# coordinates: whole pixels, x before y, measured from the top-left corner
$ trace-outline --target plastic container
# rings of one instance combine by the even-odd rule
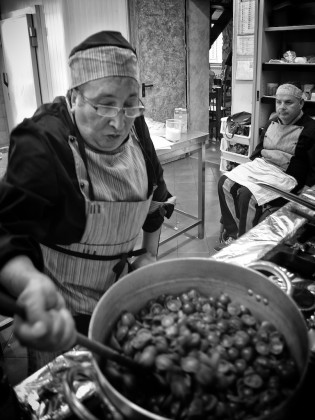
[[[243,139],[247,142],[243,144],[247,144],[248,140],[251,136],[251,125],[248,125],[244,127],[248,127],[248,136],[247,136],[236,134],[233,135],[232,139],[237,140],[238,143],[242,143],[242,139]],[[222,117],[221,120],[220,133],[227,137],[228,135],[229,137],[229,132],[227,129],[227,118],[229,117]]]
[[[174,119],[178,119],[181,120],[181,132],[183,133],[187,132],[188,119],[187,110],[186,108],[175,108],[174,113]]]
[[[166,129],[165,136],[166,140],[168,140],[172,142],[176,142],[180,140],[181,136],[181,120],[177,119],[167,119],[166,122]]]
[[[279,86],[279,84],[277,83],[267,83],[266,88],[266,96],[275,96],[276,94],[277,89]]]
[[[244,162],[248,161],[248,158],[251,153],[249,142],[243,139],[239,142],[238,139],[234,139],[234,138],[231,140],[225,137],[224,136],[221,140],[220,146],[221,156],[233,160],[236,158],[238,162]],[[246,153],[237,153],[235,150],[244,148],[244,146],[247,146],[247,150]],[[237,146],[235,145],[239,145],[239,147],[234,147],[232,146]]]

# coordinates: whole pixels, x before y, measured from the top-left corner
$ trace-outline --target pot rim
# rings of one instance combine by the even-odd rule
[[[287,302],[291,306],[290,310],[294,311],[296,316],[299,320],[302,329],[301,334],[304,334],[306,342],[309,343],[309,339],[306,325],[302,314],[292,298],[261,273],[251,268],[241,266],[236,264],[199,257],[191,257],[187,258],[177,258],[159,261],[147,266],[140,268],[133,272],[129,273],[112,286],[102,297],[97,304],[93,312],[90,323],[88,334],[90,338],[95,339],[93,336],[93,327],[96,322],[100,309],[108,299],[116,294],[116,290],[120,290],[123,285],[135,278],[137,278],[148,271],[149,274],[153,269],[158,271],[164,267],[171,267],[175,264],[183,267],[188,264],[197,264],[197,268],[204,264],[216,267],[229,268],[233,270],[237,270],[241,273],[251,273],[253,278],[269,284],[269,288],[274,288],[275,292],[280,291],[282,295],[286,296]],[[137,413],[138,418],[154,420],[171,420],[171,419],[157,415],[138,405],[130,400],[118,391],[108,380],[99,367],[97,357],[95,363],[95,367],[99,375],[102,388],[110,400],[115,404],[119,403],[120,405],[125,404],[127,409]],[[303,367],[299,366],[300,377],[297,385],[291,396],[276,407],[274,412],[279,413],[281,409],[287,406],[289,403],[299,391],[304,380],[310,356],[310,348],[309,344],[306,350],[306,360],[304,360]],[[266,420],[273,417],[263,416],[253,418],[253,420]],[[118,404],[118,407],[124,415],[125,413]],[[211,279],[211,270],[209,276]],[[198,272],[195,277],[198,278]]]

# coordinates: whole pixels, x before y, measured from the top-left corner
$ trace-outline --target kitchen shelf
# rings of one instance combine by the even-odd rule
[[[251,125],[248,125],[249,131],[249,136],[244,136],[235,134],[230,139],[228,131],[226,132],[227,117],[221,118],[221,123],[220,132],[223,136],[221,140],[220,147],[221,154],[220,169],[222,172],[227,171],[227,166],[228,162],[239,163],[245,163],[250,160],[248,156],[251,154]],[[230,146],[237,144],[248,145],[248,153],[245,155],[240,154],[227,150]]]
[[[271,32],[290,31],[294,31],[309,30],[313,30],[315,29],[315,25],[294,25],[290,26],[281,26],[277,27],[275,26],[267,27],[263,30],[266,32]]]
[[[307,71],[314,72],[315,70],[315,63],[307,63],[303,64],[299,63],[286,63],[288,64],[282,63],[284,64],[276,63],[263,63],[261,68],[265,71],[280,71],[278,70],[285,71],[303,71],[303,72]]]
[[[247,126],[244,126],[249,128],[249,134],[248,136],[238,135],[240,134],[235,134],[231,137],[230,138],[231,134],[227,131],[227,118],[229,117],[223,117],[221,118],[220,133],[229,140],[233,140],[232,139],[236,140],[236,142],[243,144],[249,144],[249,142],[251,135],[251,125],[245,125]]]
[[[238,139],[233,137],[232,139],[226,138],[228,137],[223,137],[221,140],[220,148],[221,152],[221,156],[232,161],[234,161],[238,162],[239,160],[244,161],[248,160],[242,157],[247,158],[251,153],[249,139],[247,138]],[[246,155],[230,151],[228,149],[235,144],[239,144],[248,146],[248,150]],[[241,157],[240,159],[238,158]]]
[[[281,58],[288,51],[294,51],[297,57],[315,57],[315,22],[309,19],[304,21],[309,24],[301,24],[301,10],[299,10],[299,4],[296,5],[296,12],[291,15],[282,15],[284,26],[274,26],[274,10],[275,4],[274,0],[259,0],[258,4],[259,8],[257,15],[258,19],[256,27],[254,43],[255,45],[255,52],[254,57],[255,69],[253,96],[254,109],[251,123],[252,125],[252,151],[258,145],[260,129],[265,126],[269,118],[275,111],[275,98],[272,96],[266,96],[268,83],[276,83],[280,85],[289,81],[298,80],[303,87],[306,84],[314,84],[315,63],[285,63],[269,62],[269,60],[276,60]],[[315,101],[307,100],[304,106],[305,112],[311,116],[315,116]],[[287,24],[290,20],[293,24]],[[311,17],[306,15],[305,19]]]
[[[231,154],[230,155],[227,151],[225,157],[221,157],[220,162],[220,171],[224,172],[227,171],[227,166],[228,162],[236,163],[240,164],[245,163],[249,161],[249,158],[245,156],[236,154],[235,153]]]
[[[275,100],[275,96],[267,96],[265,95],[261,97],[261,103],[269,104],[273,104]],[[305,100],[305,107],[315,107],[315,101],[307,100]]]

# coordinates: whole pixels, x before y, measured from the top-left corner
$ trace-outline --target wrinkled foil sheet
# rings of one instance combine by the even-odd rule
[[[285,205],[277,211],[272,214],[263,221],[228,246],[212,256],[210,259],[232,263],[243,266],[259,260],[277,245],[293,237],[300,227],[307,223],[307,219],[296,214],[291,211],[295,209],[309,216],[314,217],[315,223],[315,212],[299,204],[290,202]],[[315,205],[315,187],[311,187],[303,192],[300,197]]]
[[[79,349],[74,349],[61,355],[26,379],[19,384],[14,388],[23,409],[30,414],[31,420],[63,420],[70,416],[72,413],[65,399],[63,385],[67,371],[78,364],[83,365],[89,368],[92,366],[93,357],[91,353],[87,351]],[[80,381],[76,388],[76,395],[79,401],[83,401],[94,394],[95,390],[95,384],[87,379],[86,381]]]

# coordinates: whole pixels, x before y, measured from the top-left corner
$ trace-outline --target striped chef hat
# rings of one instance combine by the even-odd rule
[[[69,56],[69,63],[71,75],[71,84],[70,88],[74,88],[90,81],[105,77],[118,76],[130,77],[135,79],[139,83],[139,72],[137,56],[135,51],[126,39],[122,36],[120,32],[112,31],[101,31],[90,36],[77,46],[72,49]]]

